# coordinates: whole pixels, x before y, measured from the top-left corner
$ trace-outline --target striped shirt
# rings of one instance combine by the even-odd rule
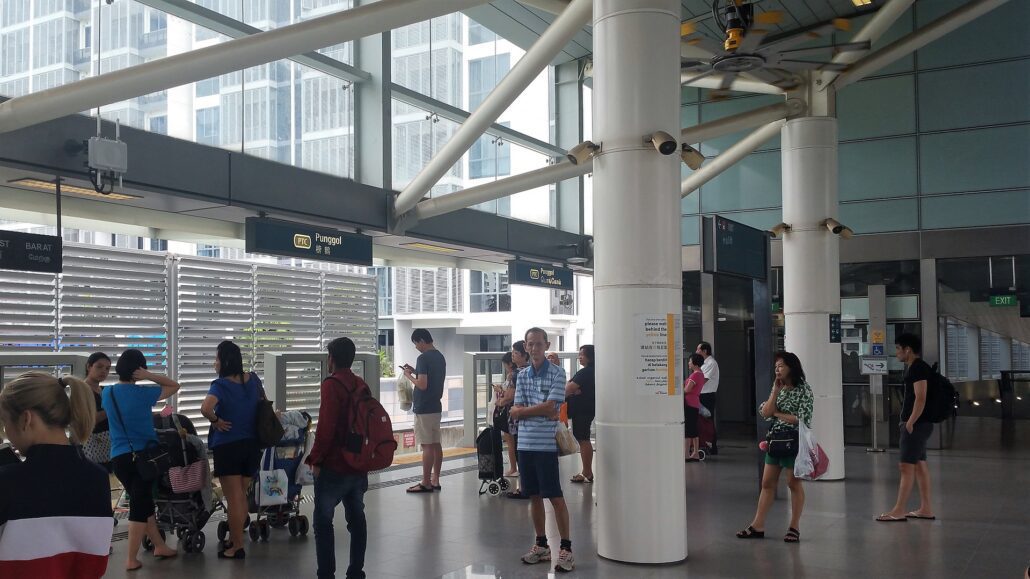
[[[538,372],[531,364],[520,371],[517,378],[514,406],[532,407],[546,402],[554,402],[557,410],[565,400],[566,375],[564,369],[545,361]],[[555,437],[557,421],[541,416],[519,418],[518,435],[518,451],[557,452]]]
[[[72,578],[89,579],[103,576],[107,568],[112,532],[112,514],[108,476],[102,468],[84,458],[78,446],[38,444],[27,450],[24,462],[0,467],[0,577],[44,579]]]

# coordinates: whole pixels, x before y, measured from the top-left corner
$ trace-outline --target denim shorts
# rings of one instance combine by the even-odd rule
[[[558,498],[563,496],[560,480],[557,452],[523,451],[519,450],[518,455],[518,463],[520,474],[521,486],[523,494],[530,497],[539,496],[543,498]]]

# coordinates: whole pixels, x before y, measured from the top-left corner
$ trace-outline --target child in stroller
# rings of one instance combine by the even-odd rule
[[[250,512],[258,516],[249,526],[249,535],[252,541],[268,540],[271,528],[288,527],[291,536],[307,535],[310,529],[309,517],[300,514],[303,484],[298,483],[297,470],[303,466],[311,424],[311,416],[305,412],[293,410],[284,412],[279,416],[284,429],[284,434],[281,440],[273,447],[265,449],[258,472],[255,476],[248,499]],[[260,496],[259,488],[261,471],[284,470],[289,481],[284,504],[258,505]]]
[[[181,549],[187,552],[202,552],[207,540],[202,529],[217,510],[226,510],[220,500],[214,497],[206,447],[189,418],[180,414],[170,414],[166,416],[154,415],[154,424],[159,443],[167,449],[170,461],[169,470],[165,470],[158,479],[155,497],[157,526],[163,538],[167,533],[174,533],[179,539]],[[187,466],[202,461],[202,466],[195,467],[203,470],[199,490],[179,494],[173,489],[169,474],[171,468]],[[142,546],[147,550],[153,549],[149,539],[145,538]]]

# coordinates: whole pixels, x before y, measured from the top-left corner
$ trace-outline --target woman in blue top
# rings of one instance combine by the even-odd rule
[[[115,369],[119,377],[118,383],[104,389],[102,393],[102,406],[107,415],[110,428],[112,462],[115,475],[121,482],[129,498],[129,522],[126,570],[133,571],[142,567],[138,554],[144,534],[154,543],[154,555],[160,559],[177,556],[177,551],[167,546],[160,534],[155,520],[155,506],[152,494],[153,484],[141,478],[133,461],[133,452],[143,451],[149,443],[158,441],[153,424],[153,407],[157,402],[168,398],[179,390],[180,385],[171,379],[147,371],[147,363],[143,353],[136,349],[127,349],[119,357]],[[155,382],[157,386],[136,384],[144,380]]]
[[[256,431],[257,404],[265,397],[260,379],[253,372],[244,372],[241,349],[231,341],[224,341],[218,344],[214,366],[219,378],[212,383],[201,409],[202,413],[211,423],[209,444],[214,456],[214,474],[218,478],[228,503],[227,514],[230,536],[218,553],[219,558],[245,559],[243,531],[248,514],[247,493],[251,478],[259,467],[261,450]]]

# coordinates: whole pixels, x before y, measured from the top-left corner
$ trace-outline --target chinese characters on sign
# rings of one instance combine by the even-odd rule
[[[632,347],[636,351],[632,354],[636,359],[632,386],[638,395],[676,396],[681,394],[682,358],[680,351],[682,328],[681,314],[638,314],[634,316],[635,340]]]

